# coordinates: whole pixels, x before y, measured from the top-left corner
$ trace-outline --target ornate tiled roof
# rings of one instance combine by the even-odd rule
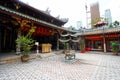
[[[100,21],[95,24],[94,25],[95,27],[99,27],[102,26],[107,25],[107,22],[103,21]]]
[[[17,15],[21,17],[29,19],[34,21],[40,23],[50,26],[54,28],[67,31],[71,32],[75,32],[73,30],[69,30],[63,27],[60,27],[50,23],[48,23],[39,19],[37,19],[35,18],[24,14],[13,10],[2,6],[0,4],[0,10],[11,14]]]
[[[86,29],[88,30],[85,29],[80,32],[76,33],[76,35],[91,35],[98,34],[102,34],[105,33],[103,34],[109,33],[120,32],[120,26],[116,27],[108,28],[107,26],[103,26],[103,27],[95,29]]]

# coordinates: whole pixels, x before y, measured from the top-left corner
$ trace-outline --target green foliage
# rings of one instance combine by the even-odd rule
[[[63,41],[64,49],[67,49],[68,45],[68,43],[64,42]]]
[[[118,26],[120,23],[117,21],[113,22],[114,27],[115,26]]]
[[[120,44],[116,41],[112,41],[111,43],[112,47],[112,51],[116,53],[119,51],[119,47],[118,49],[119,45]]]
[[[82,39],[81,40],[80,38],[79,43],[82,44]]]
[[[111,22],[109,26],[111,29],[113,26],[113,24]]]
[[[80,44],[80,50],[84,50],[85,48],[84,43],[82,39],[81,38],[79,42]]]
[[[21,54],[24,55],[28,55],[28,54],[34,45],[34,41],[35,42],[31,37],[32,33],[36,30],[32,29],[30,29],[27,35],[23,36],[25,35],[23,35],[17,38],[16,43],[19,44],[22,51]]]
[[[108,18],[104,18],[104,21],[107,22],[108,22]]]
[[[100,18],[96,18],[95,20],[92,20],[91,24],[92,22],[92,26],[93,25],[100,21]]]

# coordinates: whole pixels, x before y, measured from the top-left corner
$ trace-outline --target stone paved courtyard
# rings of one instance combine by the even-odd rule
[[[30,61],[26,63],[18,62],[3,64],[0,65],[0,80],[120,80],[120,56],[114,56],[109,54],[105,55],[106,54],[99,53],[95,52],[97,53],[88,53],[82,54],[80,53],[76,53],[76,59],[74,60],[69,61],[64,59],[64,54],[55,55],[50,57],[44,58],[39,58],[31,60]]]

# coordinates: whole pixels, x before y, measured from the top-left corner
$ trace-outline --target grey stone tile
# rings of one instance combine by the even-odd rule
[[[76,53],[76,59],[72,61],[65,61],[64,56],[64,54],[61,54],[52,56],[45,58],[39,58],[31,60],[28,62],[27,63],[17,62],[5,64],[0,65],[0,80],[120,80],[120,56],[114,56],[102,53],[98,53],[93,52],[95,53],[87,53],[83,54],[79,53]]]

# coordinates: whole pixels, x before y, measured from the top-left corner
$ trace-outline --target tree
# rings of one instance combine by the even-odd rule
[[[79,44],[80,42],[80,48],[81,52],[84,52],[85,51],[85,47],[84,43],[85,45],[84,40],[80,39]]]
[[[113,23],[110,23],[109,27],[111,27],[109,28],[113,27]]]
[[[107,22],[108,22],[108,18],[104,18],[104,21]]]
[[[113,24],[115,27],[119,26],[120,23],[116,20],[117,21],[113,22]]]
[[[71,30],[76,30],[75,27],[71,26],[67,28]]]
[[[93,26],[95,24],[100,21],[100,18],[95,18],[97,19],[92,20],[91,25]]]

